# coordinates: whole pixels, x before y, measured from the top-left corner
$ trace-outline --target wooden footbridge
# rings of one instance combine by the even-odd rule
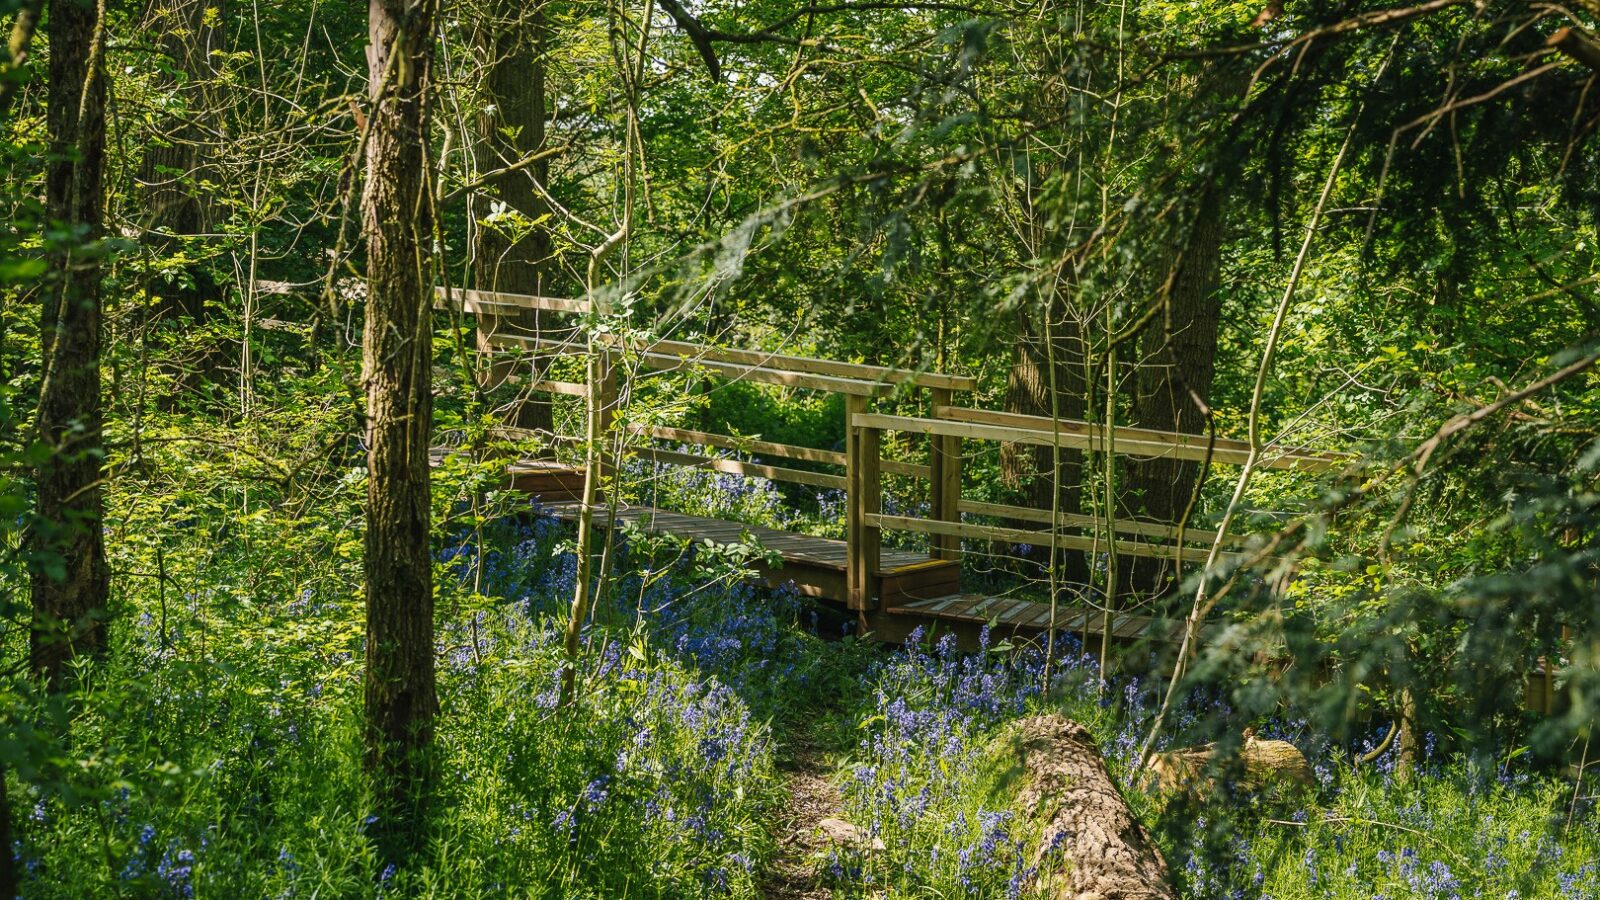
[[[687,467],[803,485],[842,494],[843,541],[617,501],[601,505],[593,520],[600,528],[626,523],[696,541],[728,543],[751,537],[782,560],[762,573],[773,584],[790,582],[803,594],[854,611],[864,628],[881,639],[899,641],[920,625],[947,628],[968,641],[986,624],[999,633],[1032,635],[1051,627],[1051,604],[1020,597],[962,591],[962,546],[1031,545],[1099,556],[1113,550],[1118,557],[1155,557],[1193,566],[1204,563],[1213,534],[1199,529],[1182,532],[1169,523],[1099,517],[966,499],[963,495],[963,447],[975,442],[1004,442],[1150,458],[1161,457],[1240,465],[1250,452],[1243,442],[1138,428],[1105,429],[1093,423],[997,412],[958,403],[978,386],[972,377],[665,340],[632,340],[587,332],[566,317],[587,315],[591,307],[584,301],[468,290],[440,293],[439,308],[477,317],[477,350],[494,356],[485,371],[494,384],[515,383],[524,396],[586,397],[600,433],[627,435],[621,451],[659,467]],[[626,420],[632,382],[676,371],[698,380],[721,379],[843,395],[843,449],[812,447]],[[1055,627],[1098,645],[1104,638],[1172,642],[1181,636],[1180,621],[1111,611],[1105,606],[1058,606]],[[508,466],[510,483],[562,518],[577,519],[582,507],[583,468],[556,457],[519,459]],[[926,515],[887,514],[883,504],[885,474],[925,484]],[[1341,461],[1336,455],[1301,451],[1264,454],[1258,466],[1323,470]],[[926,553],[884,547],[885,533],[925,534]],[[560,381],[547,376],[571,356],[585,358],[584,381]],[[558,448],[579,445],[579,439],[552,433],[525,437]],[[890,406],[913,415],[879,411]]]

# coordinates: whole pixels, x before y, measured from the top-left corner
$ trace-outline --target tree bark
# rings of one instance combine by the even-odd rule
[[[166,87],[185,95],[187,113],[161,122],[147,144],[138,177],[143,189],[145,239],[156,257],[168,257],[210,229],[211,205],[197,183],[205,178],[210,158],[200,120],[216,117],[218,106],[211,94],[209,54],[223,35],[220,23],[222,0],[157,0],[146,23],[147,30],[160,35],[159,44],[170,63],[184,76]],[[150,289],[160,298],[152,319],[175,329],[201,327],[207,319],[208,304],[221,301],[221,288],[204,263],[194,262]],[[209,377],[216,363],[213,353],[204,350],[193,359],[177,363],[169,369],[180,388],[194,389]],[[175,390],[163,400],[170,406],[182,394]]]
[[[36,514],[25,537],[33,605],[30,639],[30,665],[56,689],[63,686],[70,662],[80,653],[98,655],[104,651],[109,575],[102,534],[103,498],[100,485],[103,451],[100,356],[102,308],[99,253],[103,227],[103,170],[105,131],[104,37],[95,4],[74,0],[52,0],[47,19],[50,65],[47,123],[51,153],[47,173],[48,218],[72,228],[75,234],[50,252],[52,285],[40,320],[44,369],[39,400],[38,435],[53,451],[35,470]]]
[[[546,115],[545,62],[546,27],[541,5],[513,0],[491,0],[473,36],[483,65],[483,101],[478,119],[477,165],[485,175],[511,167],[544,148]],[[474,283],[478,289],[539,295],[544,291],[546,261],[550,254],[549,229],[540,220],[549,210],[538,188],[548,182],[548,161],[543,161],[490,178],[472,197]],[[537,337],[540,326],[538,310],[523,310],[511,315],[478,315],[477,349],[490,352],[490,338],[498,332]],[[521,428],[551,430],[552,408],[548,399],[536,399],[525,389],[513,402],[508,422]],[[493,390],[505,385],[508,367],[490,366],[484,389]],[[512,225],[496,219],[497,206],[517,214]]]
[[[1208,404],[1214,375],[1221,302],[1218,290],[1224,229],[1220,203],[1214,191],[1207,191],[1179,258],[1165,314],[1157,316],[1140,337],[1141,358],[1135,379],[1134,426],[1198,434],[1207,429],[1207,417],[1195,399]],[[1176,523],[1186,510],[1200,475],[1199,462],[1159,458],[1127,461],[1124,477],[1125,498],[1137,516],[1162,523]],[[1126,585],[1131,592],[1150,596],[1163,595],[1175,587],[1176,566],[1170,558],[1134,558]]]
[[[1083,726],[1054,714],[1021,720],[1002,740],[996,754],[1012,761],[1021,783],[1018,805],[1028,819],[1044,827],[1033,864],[1037,867],[1044,896],[1065,900],[1176,900],[1166,862],[1155,842],[1129,808],[1109,774],[1092,735]]]
[[[1006,410],[1021,414],[1081,419],[1085,410],[1085,350],[1081,328],[1057,293],[1041,308],[1019,310],[1016,326],[1017,341],[1007,385]],[[1056,497],[1062,513],[1078,513],[1082,494],[1082,453],[1072,450],[1060,449],[1059,465],[1054,465],[1055,448],[1007,443],[1001,446],[1002,478],[1008,486],[1024,490],[1027,505],[1049,512]],[[1062,577],[1069,582],[1087,583],[1089,568],[1082,554],[1067,551],[1060,556]],[[1049,562],[1049,547],[1035,547],[1029,557],[1042,566]],[[1049,316],[1053,354],[1047,351],[1044,321]],[[1053,401],[1050,366],[1052,354],[1055,371]],[[1016,523],[1017,527],[1033,528],[1031,523]]]
[[[1398,749],[1393,774],[1395,781],[1401,784],[1411,783],[1422,758],[1422,740],[1419,727],[1417,705],[1414,693],[1410,687],[1404,687],[1399,690],[1397,715]]]
[[[430,249],[433,244],[431,163],[428,158],[430,77],[437,0],[370,0],[368,55],[372,108],[363,219],[368,252],[368,301],[363,338],[363,378],[367,400],[368,483],[365,565],[367,619],[365,700],[367,763],[376,780],[379,840],[389,854],[406,854],[420,845],[426,800],[431,787],[430,755],[437,705],[433,630],[434,622],[430,536],[429,436],[431,421]]]

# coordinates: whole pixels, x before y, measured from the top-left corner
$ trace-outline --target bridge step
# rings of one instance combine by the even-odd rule
[[[581,467],[550,460],[531,458],[523,458],[508,463],[505,470],[507,477],[505,488],[548,500],[575,500],[582,495],[584,472]],[[446,457],[462,452],[458,448],[435,447],[430,449],[430,467],[439,467]]]
[[[989,625],[994,632],[1037,634],[1049,628],[1051,611],[1050,604],[1026,600],[969,593],[953,593],[948,595],[912,601],[883,609],[876,618],[886,622],[891,617],[903,620],[892,624],[888,631],[910,630],[905,623],[915,621],[925,624],[936,622],[959,623],[971,626]],[[1149,641],[1168,644],[1181,643],[1183,624],[1181,620],[1114,613],[1110,619],[1110,638],[1119,641]],[[1057,631],[1097,639],[1107,632],[1105,614],[1100,610],[1058,605],[1056,613]]]

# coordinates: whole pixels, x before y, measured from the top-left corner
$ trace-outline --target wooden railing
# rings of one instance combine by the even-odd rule
[[[851,510],[860,539],[852,570],[857,578],[877,568],[883,530],[920,532],[958,545],[962,539],[990,540],[1095,553],[1113,551],[1122,556],[1165,558],[1186,562],[1205,562],[1214,533],[1203,529],[1181,530],[1171,524],[1053,512],[1035,508],[960,499],[959,465],[945,468],[945,475],[955,474],[928,518],[883,514],[877,454],[885,431],[911,432],[927,435],[948,457],[959,460],[963,440],[988,440],[1084,451],[1110,451],[1123,456],[1203,460],[1240,466],[1251,456],[1248,443],[1205,436],[1129,427],[1112,427],[1108,443],[1103,426],[1088,422],[996,412],[935,403],[932,418],[862,412],[851,417],[851,444],[858,456],[857,505]],[[1259,454],[1255,465],[1266,468],[1321,471],[1345,462],[1346,456],[1300,449],[1270,448]],[[962,513],[1047,525],[1045,530],[964,522]],[[1243,536],[1223,535],[1224,546],[1238,547]],[[1222,551],[1220,558],[1233,561],[1242,555],[1236,551]],[[1062,528],[1090,533],[1063,533]]]
[[[627,431],[645,439],[742,452],[837,468],[837,474],[682,451],[650,445],[629,447],[627,453],[658,464],[704,469],[844,491],[850,607],[867,609],[878,562],[863,570],[859,548],[866,535],[862,513],[862,490],[881,491],[880,474],[894,474],[928,481],[932,514],[954,522],[959,519],[960,461],[959,440],[940,435],[930,436],[928,464],[882,459],[879,447],[872,447],[870,473],[863,472],[861,448],[848,438],[844,452],[676,427],[628,423]],[[870,414],[873,401],[908,391],[926,391],[929,410],[952,404],[955,393],[975,389],[977,379],[967,376],[717,346],[686,341],[631,339],[603,336],[596,341],[607,362],[604,407],[612,416],[619,391],[616,381],[626,362],[651,371],[708,373],[729,380],[841,394],[844,399],[844,434],[853,435],[854,418]],[[441,292],[437,305],[477,315],[490,352],[511,350],[538,359],[585,355],[590,347],[576,329],[557,329],[524,335],[503,333],[491,318],[531,310],[583,314],[591,310],[584,301],[481,291]],[[531,391],[587,397],[589,385],[538,378],[529,379],[497,371],[496,381],[514,380]],[[930,536],[931,558],[955,561],[960,551],[959,537],[936,533]]]
[[[954,394],[976,388],[972,377],[670,340],[648,340],[602,335],[591,342],[575,327],[542,330],[536,335],[507,334],[495,326],[494,317],[534,310],[555,314],[587,314],[591,305],[581,300],[462,290],[452,294],[462,311],[478,315],[489,352],[513,351],[540,360],[598,352],[603,362],[598,386],[552,380],[537,374],[521,381],[530,391],[584,397],[597,388],[601,393],[602,427],[609,431],[626,368],[709,374],[730,380],[842,394],[846,445],[841,451],[669,426],[628,423],[628,433],[647,440],[733,451],[833,468],[832,473],[646,444],[626,449],[634,456],[663,465],[696,468],[843,491],[845,495],[846,576],[849,607],[864,610],[873,608],[875,579],[880,573],[884,530],[927,534],[931,560],[959,561],[963,539],[998,541],[1094,553],[1113,551],[1122,556],[1166,558],[1185,563],[1204,562],[1215,534],[1202,529],[1180,530],[1174,524],[1061,512],[962,498],[963,441],[978,440],[1056,447],[1069,451],[1106,451],[1133,458],[1168,458],[1239,466],[1252,456],[1249,444],[1237,440],[1132,427],[1106,429],[1095,423],[992,411],[954,405]],[[885,473],[927,481],[930,510],[925,517],[884,514],[882,479]],[[1343,456],[1295,448],[1266,447],[1256,457],[1257,467],[1319,471],[1341,464]],[[884,432],[921,434],[928,439],[928,463],[883,459]],[[926,417],[874,412],[873,403],[894,393],[904,400],[907,391],[926,391]],[[1045,526],[1039,529],[963,521],[963,514]],[[1223,559],[1235,558],[1242,536],[1226,535]],[[450,305],[442,291],[440,306]]]

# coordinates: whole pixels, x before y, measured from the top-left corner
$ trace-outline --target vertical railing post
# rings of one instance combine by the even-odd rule
[[[867,606],[867,594],[870,577],[864,570],[864,560],[860,552],[864,518],[860,431],[855,423],[855,415],[866,412],[866,397],[845,394],[846,494],[845,512],[846,526],[846,588],[848,609],[865,610]]]
[[[961,439],[955,436],[929,435],[930,449],[930,515],[935,521],[954,523],[960,522]],[[930,535],[930,554],[934,559],[957,560],[960,554],[960,538],[953,535]],[[938,407],[952,405],[953,393],[949,388],[931,388],[932,417],[938,419]]]
[[[859,596],[861,605],[855,608],[863,610],[874,608],[877,603],[875,579],[881,568],[881,527],[870,519],[882,512],[881,474],[880,465],[881,431],[874,427],[857,428],[859,487],[859,510],[860,522],[856,549],[858,586],[852,597]]]

